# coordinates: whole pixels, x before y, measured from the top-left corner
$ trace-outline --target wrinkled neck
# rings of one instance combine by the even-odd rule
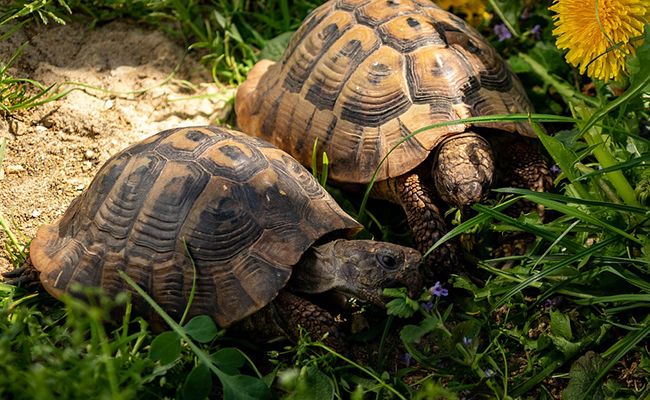
[[[339,241],[332,241],[320,245],[314,246],[307,250],[293,270],[292,275],[287,285],[292,291],[310,294],[316,294],[336,290],[339,286],[340,281],[339,276],[340,272],[337,267],[338,263],[334,253],[334,246]]]

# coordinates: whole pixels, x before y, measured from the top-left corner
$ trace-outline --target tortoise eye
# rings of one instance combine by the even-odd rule
[[[385,253],[381,254],[377,254],[377,259],[379,263],[382,267],[383,268],[389,271],[393,271],[398,268],[397,267],[397,261],[394,256]]]

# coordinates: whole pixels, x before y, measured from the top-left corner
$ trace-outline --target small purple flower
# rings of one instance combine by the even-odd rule
[[[541,39],[541,34],[542,28],[541,30],[541,25],[537,24],[531,30],[531,34],[535,35],[535,36],[538,40]]]
[[[494,376],[495,374],[495,372],[490,369],[488,369],[484,371],[485,374],[487,378]]]
[[[563,296],[557,296],[551,299],[546,299],[545,303],[545,307],[547,311],[549,311],[556,308],[561,304],[563,300]]]
[[[404,361],[406,366],[409,367],[410,364],[413,358],[412,357],[410,353],[406,352],[404,355]]]
[[[473,340],[471,338],[463,337],[463,342],[467,347],[471,347]]]
[[[448,296],[448,290],[443,288],[441,284],[438,280],[438,282],[436,282],[434,286],[430,288],[430,290],[431,294],[436,296],[439,297],[444,296]]]
[[[461,397],[461,400],[474,400],[474,396],[468,398],[466,397]],[[472,391],[468,389],[463,391],[464,394],[469,395],[471,392]]]
[[[520,17],[520,19],[524,20],[530,18],[533,14],[533,9],[530,7],[526,7],[522,13]]]
[[[552,179],[555,180],[559,177],[562,172],[562,171],[557,164],[555,164],[551,166],[550,171]]]
[[[494,33],[499,37],[499,41],[501,42],[512,37],[512,35],[505,24],[499,24],[494,27]]]
[[[422,307],[425,311],[429,313],[432,311],[434,307],[434,303],[431,301],[424,303],[420,303]]]

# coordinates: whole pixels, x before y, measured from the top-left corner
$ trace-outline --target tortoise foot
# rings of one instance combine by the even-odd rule
[[[297,342],[300,337],[300,332],[299,325],[310,334],[312,339],[317,340],[322,340],[324,344],[340,354],[345,355],[349,355],[349,349],[343,334],[339,329],[338,325],[333,316],[329,312],[305,299],[285,291],[281,291],[274,300],[275,308],[280,317],[283,321],[286,329],[292,341]]]
[[[14,286],[20,286],[29,290],[36,291],[40,291],[42,288],[39,278],[39,273],[33,266],[29,258],[22,267],[6,272],[2,273],[2,276],[7,279],[4,283]]]
[[[413,233],[418,249],[423,255],[448,232],[447,228],[438,208],[434,205],[432,190],[428,188],[417,173],[403,175],[396,180],[396,190],[402,205],[407,215],[407,219]],[[450,240],[434,250],[424,260],[427,267],[423,274],[426,282],[431,283],[441,280],[440,275],[446,276],[458,269],[459,263],[458,257],[459,251],[458,243],[454,240]]]

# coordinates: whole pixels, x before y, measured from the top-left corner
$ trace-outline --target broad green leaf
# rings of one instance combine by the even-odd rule
[[[160,361],[163,366],[176,360],[180,356],[181,350],[181,344],[180,337],[175,331],[168,331],[160,334],[152,341],[149,352],[149,358],[155,361]]]
[[[560,168],[571,182],[575,181],[578,176],[574,167],[575,163],[578,158],[576,153],[567,147],[563,143],[551,136],[546,134],[539,129],[534,129],[543,145]],[[536,124],[533,123],[533,127],[536,128]],[[589,198],[588,194],[587,196],[582,198]]]
[[[273,398],[273,394],[261,379],[246,375],[229,376],[231,375],[221,374],[217,375],[223,386],[224,399],[237,400],[264,400]]]
[[[517,74],[530,72],[532,69],[529,63],[525,59],[520,56],[515,55],[511,57],[507,60],[509,65],[513,70]]]
[[[285,32],[266,42],[265,47],[260,51],[259,59],[266,59],[274,61],[279,61],[282,57],[292,37],[293,37],[294,31],[288,31],[290,32]]]
[[[519,53],[518,56],[528,63],[531,70],[537,75],[547,84],[552,86],[564,99],[568,103],[576,105],[583,101],[587,104],[593,107],[599,107],[599,101],[591,97],[585,95],[575,90],[575,88],[562,78],[550,73],[546,67],[538,62],[528,54],[523,53]]]
[[[419,308],[419,303],[411,299],[407,298],[395,298],[386,305],[388,315],[394,315],[401,318],[407,318],[415,314],[415,313]]]
[[[237,349],[231,348],[223,348],[214,353],[210,355],[211,360],[216,364],[219,369],[230,375],[235,375],[239,374],[239,369],[245,364],[246,360],[244,356]]]
[[[534,47],[530,50],[529,55],[546,69],[546,71],[550,71],[556,75],[564,75],[560,73],[569,71],[568,65],[564,59],[563,54],[557,50],[557,48],[554,44],[544,41],[536,41]],[[574,87],[574,91],[573,96],[580,94]]]
[[[570,369],[569,375],[570,379],[568,385],[562,392],[562,399],[579,399],[583,397],[588,389],[590,384],[604,364],[602,357],[598,354],[590,351],[574,362]],[[605,398],[602,388],[597,388],[594,392],[590,393],[589,398],[596,400]]]
[[[216,10],[212,10],[213,14],[214,17],[217,22],[221,28],[225,30],[226,28],[227,22],[225,17],[220,12]]]
[[[216,337],[218,330],[215,324],[212,319],[208,316],[204,315],[200,315],[191,319],[184,327],[185,332],[197,341],[201,343],[206,343],[212,341]]]
[[[334,398],[334,385],[330,378],[321,372],[317,367],[311,364],[301,369],[297,384],[295,389],[287,399],[296,400],[330,400]]]
[[[635,82],[638,80],[646,80],[650,74],[650,23],[645,28],[645,38],[640,46],[635,49],[635,57],[629,59],[626,64],[630,74],[630,82]]]
[[[569,316],[558,310],[552,310],[550,313],[550,325],[553,335],[561,337],[567,340],[573,340],[571,329],[571,325]]]
[[[422,337],[428,333],[433,331],[438,328],[445,328],[442,324],[438,319],[434,317],[425,318],[420,325],[408,325],[403,328],[400,334],[401,339],[406,342],[411,343],[419,343]]]
[[[212,388],[212,376],[208,367],[203,364],[200,364],[192,370],[187,377],[183,389],[183,400],[204,400],[210,395]]]

